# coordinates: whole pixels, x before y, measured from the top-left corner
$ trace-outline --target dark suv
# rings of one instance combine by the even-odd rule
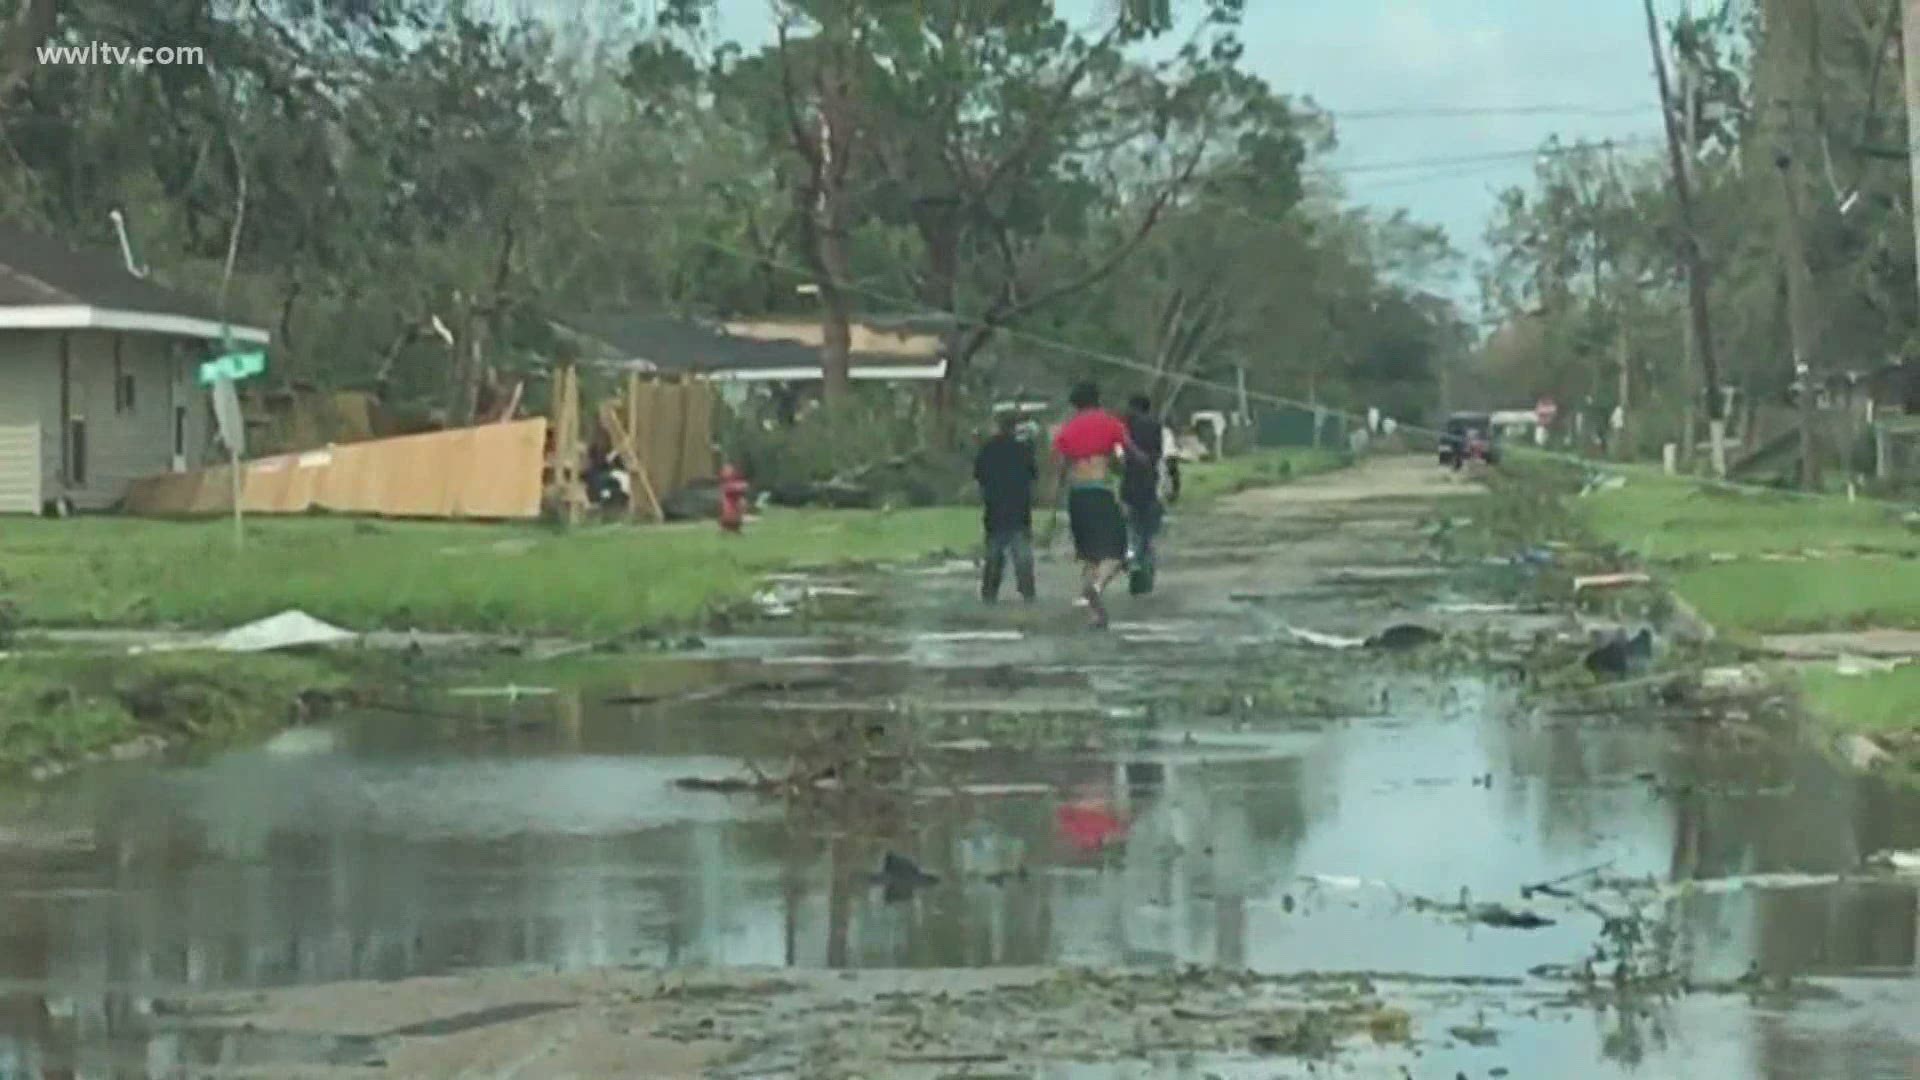
[[[1490,465],[1498,465],[1500,453],[1489,414],[1457,413],[1447,419],[1439,440],[1438,459],[1441,465],[1458,469],[1468,461],[1478,458]]]

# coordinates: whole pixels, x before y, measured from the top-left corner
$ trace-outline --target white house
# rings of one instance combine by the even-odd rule
[[[198,466],[210,443],[209,397],[196,383],[196,368],[229,332],[234,343],[266,344],[267,331],[243,325],[223,326],[212,305],[131,274],[117,251],[79,252],[47,236],[0,221],[0,513],[36,513],[62,497],[79,509],[107,509],[119,502],[134,479]]]

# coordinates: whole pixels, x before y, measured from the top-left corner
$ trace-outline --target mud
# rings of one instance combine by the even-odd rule
[[[1173,524],[1158,596],[1115,599],[1116,632],[1087,632],[1058,557],[1044,565],[1042,604],[980,608],[967,566],[867,572],[818,583],[869,594],[839,609],[769,620],[687,654],[638,657],[607,686],[551,695],[445,696],[414,711],[360,713],[273,745],[192,759],[110,765],[0,800],[0,1075],[825,1076],[1263,1077],[1306,1075],[1852,1077],[1915,1076],[1920,1005],[1920,889],[1912,876],[1869,866],[1874,852],[1920,848],[1920,798],[1843,770],[1787,734],[1633,691],[1605,691],[1572,712],[1492,661],[1506,644],[1579,629],[1570,613],[1514,603],[1515,574],[1438,559],[1421,539],[1433,501],[1470,493],[1410,460],[1239,497]],[[1407,621],[1441,630],[1441,644],[1394,654],[1303,645],[1290,627],[1358,637]],[[1062,826],[1062,808],[1089,805],[1125,823],[1123,838],[1085,849]],[[687,792],[682,779],[812,776],[823,763],[832,773],[764,795]],[[871,878],[889,851],[908,856],[939,879],[893,900]],[[1329,568],[1419,568],[1419,576],[1328,583]],[[1234,557],[1186,561],[1201,545]]]

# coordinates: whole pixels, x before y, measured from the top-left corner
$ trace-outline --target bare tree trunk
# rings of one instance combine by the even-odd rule
[[[817,281],[822,308],[822,343],[821,357],[824,398],[829,403],[840,401],[850,394],[852,303],[844,285],[850,277],[850,260],[840,192],[829,192],[823,184],[819,192],[819,207],[807,207],[808,219],[803,228]]]
[[[960,379],[966,364],[959,358],[967,347],[968,328],[961,325],[958,313],[958,289],[960,233],[957,198],[918,199],[914,207],[915,224],[926,253],[926,273],[920,290],[923,306],[950,319],[942,334],[942,355],[947,358],[947,368],[931,395],[933,419],[933,441],[939,448],[950,449],[957,444],[961,393]]]
[[[850,217],[846,190],[856,137],[845,60],[828,60],[813,76],[816,116],[802,101],[788,50],[788,24],[784,18],[777,24],[783,101],[792,147],[802,162],[803,180],[792,187],[805,257],[816,278],[822,304],[822,341],[821,360],[825,400],[830,403],[845,399],[851,391]],[[845,30],[831,20],[817,39],[845,46]]]

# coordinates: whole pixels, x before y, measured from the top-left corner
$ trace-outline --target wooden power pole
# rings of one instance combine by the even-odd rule
[[[1681,467],[1691,471],[1697,450],[1697,416],[1703,390],[1699,370],[1699,355],[1691,315],[1689,310],[1682,318],[1683,344],[1683,385],[1686,389],[1686,398],[1682,414],[1682,437],[1679,449]],[[1691,56],[1681,56],[1678,75],[1683,110],[1685,145],[1690,149],[1697,146],[1698,95]],[[1690,0],[1682,0],[1682,18],[1690,24],[1692,15]],[[1689,184],[1693,181],[1692,170],[1694,158],[1690,152],[1683,160],[1683,166],[1689,170]]]
[[[1798,163],[1791,150],[1781,149],[1775,159],[1782,183],[1780,238],[1788,296],[1787,312],[1796,380],[1799,386],[1798,407],[1801,430],[1801,486],[1808,491],[1820,491],[1823,485],[1818,427],[1817,386],[1812,361],[1817,347],[1811,307],[1813,302],[1811,275],[1806,252],[1795,173]]]
[[[1681,220],[1680,259],[1687,281],[1691,325],[1707,396],[1713,474],[1724,478],[1726,469],[1724,401],[1711,332],[1709,304],[1709,276],[1699,238],[1687,161],[1694,148],[1683,148],[1653,0],[1644,0],[1645,13],[1662,108],[1675,194]]]
[[[1915,232],[1916,248],[1920,250],[1920,0],[1904,0],[1903,48],[1905,71],[1905,93],[1908,119],[1907,134],[1912,192],[1914,203],[1912,217]],[[1920,273],[1916,273],[1916,286],[1920,288]]]

